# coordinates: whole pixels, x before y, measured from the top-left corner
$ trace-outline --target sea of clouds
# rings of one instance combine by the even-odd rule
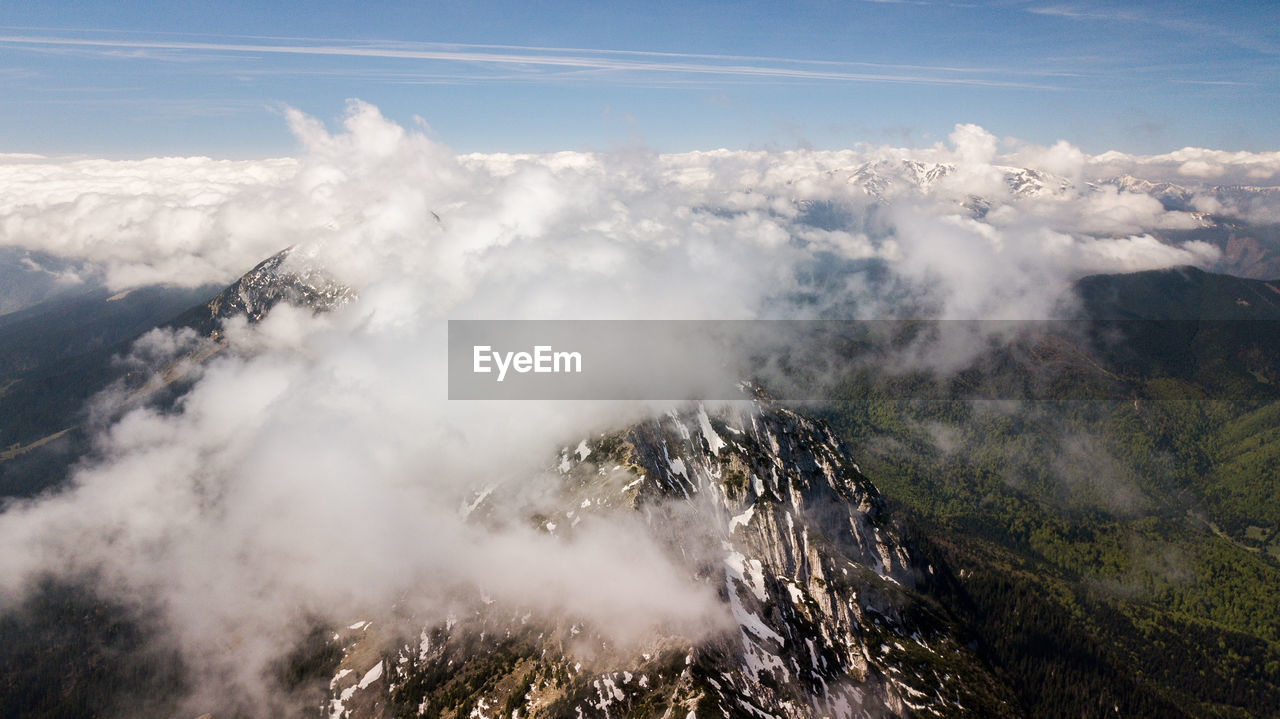
[[[456,155],[420,127],[399,127],[368,104],[353,101],[337,131],[296,111],[287,115],[301,148],[296,158],[238,161],[175,157],[130,161],[0,156],[0,246],[60,260],[57,271],[119,291],[159,282],[189,286],[230,282],[263,259],[292,245],[294,266],[320,267],[357,291],[359,298],[327,314],[281,305],[259,324],[231,323],[225,349],[195,371],[193,386],[172,410],[136,407],[101,428],[93,456],[75,469],[64,492],[6,505],[0,516],[0,597],[15,603],[41,573],[96,577],[102,592],[157,608],[204,686],[253,688],[304,616],[336,623],[389,617],[393,605],[424,622],[438,620],[470,591],[502,606],[585,622],[623,645],[663,631],[695,635],[724,621],[719,601],[633,516],[580,524],[571,537],[550,537],[517,514],[557,501],[557,449],[644,418],[662,406],[631,403],[460,403],[447,400],[444,342],[448,318],[551,319],[752,319],[841,311],[860,318],[891,314],[902,301],[947,318],[1047,318],[1062,307],[1065,288],[1082,274],[1213,263],[1219,251],[1204,242],[1162,242],[1161,230],[1196,228],[1199,216],[1094,180],[1126,172],[1153,180],[1273,183],[1280,179],[1280,155],[1187,150],[1160,156],[1087,155],[1063,142],[1048,148],[1004,143],[977,126],[959,125],[946,143],[915,149],[868,147],[839,151]],[[135,360],[158,368],[199,344],[197,337],[156,331],[139,344]],[[460,509],[494,486],[504,488],[514,515],[469,523]],[[1014,191],[1007,178],[1022,167],[1043,172],[1034,192]],[[875,266],[878,282],[831,269]]]
[[[758,273],[750,261],[800,246],[803,251],[829,250],[845,258],[882,257],[913,276],[934,273],[941,281],[967,285],[965,259],[990,268],[994,283],[1018,280],[999,270],[1055,265],[1054,274],[1128,270],[1210,260],[1208,247],[1163,245],[1153,237],[1161,230],[1195,227],[1188,213],[1166,211],[1154,197],[1095,182],[1128,174],[1155,182],[1273,185],[1280,183],[1280,153],[1248,153],[1189,148],[1162,155],[1086,154],[1064,142],[1046,147],[1003,141],[975,125],[958,125],[948,141],[919,149],[869,146],[837,151],[715,151],[665,155],[631,152],[524,155],[457,155],[430,137],[426,127],[404,128],[383,118],[375,107],[352,101],[338,133],[294,110],[286,117],[300,145],[299,157],[241,161],[189,157],[118,161],[0,154],[0,246],[36,251],[81,264],[86,274],[117,290],[158,282],[191,286],[229,282],[268,255],[299,242],[326,246],[344,260],[333,268],[358,285],[382,274],[376,264],[408,260],[470,297],[498,269],[519,273],[522,288],[539,282],[558,257],[563,282],[582,281],[579,275],[618,275],[618,265],[643,259],[641,270],[669,261],[709,285],[705,263],[719,262],[727,272],[750,266],[746,280]],[[853,215],[881,199],[892,200],[886,227],[825,230],[803,224],[806,203],[835,203]],[[1024,167],[1047,174],[1045,192],[1020,196],[1004,181],[1008,171]],[[945,166],[951,171],[924,186],[904,179],[903,161]],[[978,220],[963,204],[973,196],[993,204],[993,211]],[[882,187],[874,198],[857,170],[869,167]],[[1206,210],[1222,210],[1206,192],[1199,198]],[[741,262],[727,262],[739,252],[752,253]]]

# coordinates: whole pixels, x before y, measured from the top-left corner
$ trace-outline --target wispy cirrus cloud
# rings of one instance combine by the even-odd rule
[[[1209,80],[1187,79],[1174,79],[1170,81],[1177,84],[1231,87],[1247,87],[1256,85],[1256,83],[1245,82],[1229,80]]]
[[[501,67],[529,69],[522,79],[535,81],[583,70],[609,73],[610,79],[697,76],[764,81],[812,81],[971,86],[1034,89],[1056,89],[1046,78],[1066,76],[1070,73],[1038,72],[1019,69],[846,62],[772,57],[575,48],[547,48],[511,45],[361,42],[345,40],[302,41],[290,38],[262,37],[240,37],[235,40],[185,40],[155,37],[139,39],[133,37],[9,34],[0,36],[0,46],[38,50],[73,49],[138,59],[177,59],[187,54],[233,56],[258,55],[448,63],[459,65],[454,71],[473,78],[483,76],[476,67]]]
[[[1237,30],[1229,30],[1211,22],[1188,20],[1164,11],[1156,13],[1145,12],[1140,9],[1074,5],[1029,6],[1025,10],[1032,14],[1084,21],[1099,21],[1111,23],[1132,23],[1154,26],[1183,35],[1226,44],[1264,54],[1272,55],[1280,53],[1280,47],[1268,36]]]
[[[1033,14],[1084,20],[1127,21],[1136,21],[1142,19],[1137,14],[1124,10],[1111,8],[1103,9],[1088,9],[1072,6],[1060,6],[1031,7],[1026,10]]]

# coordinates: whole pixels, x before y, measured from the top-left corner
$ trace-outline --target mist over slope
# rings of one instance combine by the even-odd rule
[[[423,128],[403,129],[356,101],[336,133],[296,111],[287,115],[302,148],[299,158],[229,163],[201,158],[162,158],[134,162],[25,160],[0,166],[0,245],[64,262],[55,271],[117,291],[158,283],[192,286],[227,282],[288,245],[281,272],[324,274],[351,296],[327,313],[283,303],[260,317],[229,316],[218,332],[227,349],[191,370],[191,386],[172,407],[130,406],[110,391],[94,399],[105,417],[89,459],[74,468],[68,489],[6,506],[0,517],[0,596],[12,605],[43,577],[92,577],[100,591],[123,602],[153,607],[204,687],[263,691],[262,676],[305,619],[333,623],[406,611],[419,621],[442,620],[469,596],[556,620],[582,621],[623,647],[657,631],[696,636],[724,625],[726,609],[712,588],[694,579],[635,517],[587,524],[565,539],[525,522],[525,510],[542,502],[560,447],[649,418],[669,406],[614,402],[522,403],[502,407],[446,400],[445,320],[463,318],[733,319],[811,317],[1048,318],[1062,310],[1071,284],[1085,274],[1219,263],[1224,250],[1194,232],[1211,228],[1216,212],[1248,221],[1256,207],[1231,205],[1221,182],[1275,183],[1280,165],[1277,155],[1188,150],[1160,157],[1088,156],[1068,146],[1006,148],[978,126],[958,125],[948,144],[913,150],[869,147],[837,152],[708,152],[666,156],[641,154],[454,155]],[[171,328],[147,334],[128,360],[157,371],[206,345],[210,338]],[[1111,178],[1122,174],[1216,183],[1218,189],[1192,189],[1183,207]],[[504,488],[510,513],[480,526],[466,519],[471,507],[497,487]]]

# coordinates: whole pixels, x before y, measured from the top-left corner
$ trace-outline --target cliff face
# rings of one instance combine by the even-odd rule
[[[998,716],[1011,713],[997,686],[940,611],[914,589],[935,570],[916,559],[894,526],[876,489],[842,450],[829,430],[797,414],[762,402],[744,402],[710,414],[703,408],[668,415],[562,450],[558,468],[568,498],[561,513],[534,519],[549,533],[569,532],[585,513],[626,508],[640,513],[675,556],[686,556],[690,575],[715,587],[735,627],[691,643],[678,637],[654,637],[647,653],[627,659],[583,660],[575,649],[596,641],[574,626],[533,626],[524,618],[482,612],[425,630],[394,653],[370,653],[369,647],[386,640],[375,628],[358,626],[341,633],[346,652],[324,711],[332,717],[452,715],[478,717],[601,716],[851,717],[864,716]],[[484,500],[472,510],[482,517]]]

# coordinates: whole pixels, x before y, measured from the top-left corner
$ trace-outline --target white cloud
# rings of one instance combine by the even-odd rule
[[[1153,181],[1179,182],[1210,181],[1216,184],[1268,185],[1272,186],[1280,184],[1280,152],[1227,151],[1188,147],[1170,153],[1155,155],[1133,155],[1111,151],[1089,158],[1088,167],[1092,176],[1101,177],[1129,174]]]
[[[1034,168],[1077,183],[1081,180],[1086,165],[1089,159],[1081,150],[1066,142],[1061,140],[1049,147],[1027,145],[1019,147],[1006,158],[1005,162],[1014,166]]]
[[[36,250],[97,265],[114,289],[166,281],[190,285],[223,281],[244,269],[247,256],[268,254],[301,237],[281,237],[276,234],[288,229],[280,223],[265,224],[273,204],[270,193],[295,172],[296,162],[288,159],[245,162],[216,161],[206,158],[158,158],[131,162],[99,160],[0,162],[0,244]]]

